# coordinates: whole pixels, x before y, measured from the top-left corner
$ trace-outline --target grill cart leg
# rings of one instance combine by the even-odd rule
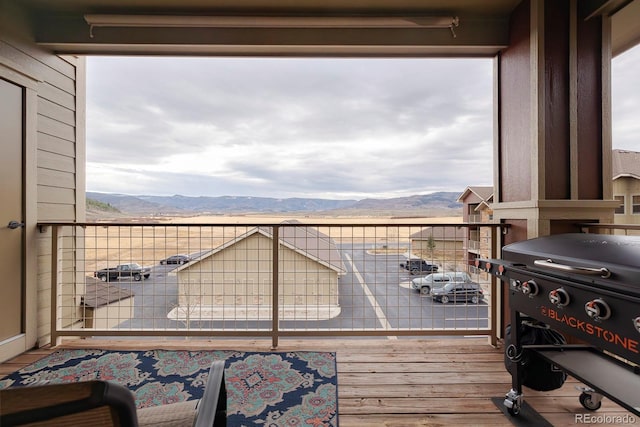
[[[522,384],[522,372],[523,366],[521,362],[522,348],[520,333],[520,327],[522,320],[520,314],[517,310],[511,310],[511,326],[510,331],[512,344],[505,350],[508,358],[513,363],[512,376],[512,389],[505,395],[504,405],[512,416],[518,415],[521,410],[523,401]]]
[[[575,387],[578,391],[582,391],[579,397],[580,402],[585,409],[592,411],[596,411],[601,407],[603,395],[597,392],[593,389],[589,387],[581,387],[577,386]]]
[[[522,394],[512,388],[505,396],[504,405],[507,409],[510,414],[514,416],[518,415],[520,413],[522,406],[522,402],[523,398]]]

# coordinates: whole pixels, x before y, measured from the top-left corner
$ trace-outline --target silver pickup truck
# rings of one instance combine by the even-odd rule
[[[432,288],[440,288],[449,283],[474,283],[467,272],[455,271],[457,272],[439,272],[430,274],[424,277],[416,278],[411,281],[411,287],[416,290],[418,290],[423,295],[429,295]]]

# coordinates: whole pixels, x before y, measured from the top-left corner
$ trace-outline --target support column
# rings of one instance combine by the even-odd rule
[[[610,17],[592,14],[587,9],[592,2],[576,0],[523,0],[512,14],[510,25],[510,46],[496,58],[496,111],[494,163],[494,219],[510,226],[499,245],[551,234],[581,231],[575,224],[581,222],[613,223],[616,202],[612,198],[611,145],[610,68],[611,58]],[[508,290],[504,285],[496,299],[501,304],[499,332],[509,323]]]
[[[590,16],[589,3],[577,0],[524,0],[514,11],[511,18],[510,45],[496,60],[497,78],[497,111],[493,217],[503,223],[512,224],[512,229],[504,237],[503,244],[539,236],[579,230],[574,224],[578,222],[612,222],[616,203],[612,199],[610,95],[610,41],[609,17]]]

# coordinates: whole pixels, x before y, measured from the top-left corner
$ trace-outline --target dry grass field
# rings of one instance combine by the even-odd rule
[[[171,255],[180,253],[189,254],[201,252],[215,248],[241,235],[258,224],[267,225],[293,220],[306,224],[316,225],[319,231],[329,236],[337,243],[360,243],[373,244],[381,249],[408,242],[409,235],[419,230],[421,224],[455,224],[463,222],[461,217],[417,217],[407,218],[385,217],[341,217],[320,216],[270,215],[248,214],[231,216],[224,215],[168,218],[149,220],[154,226],[146,226],[145,218],[139,218],[131,222],[132,226],[109,226],[107,222],[102,226],[88,227],[84,230],[85,268],[89,275],[96,269],[110,267],[120,263],[136,262],[142,265],[152,265]]]

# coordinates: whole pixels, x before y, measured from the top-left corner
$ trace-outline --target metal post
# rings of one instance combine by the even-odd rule
[[[497,278],[491,274],[490,276],[490,284],[492,299],[490,321],[490,345],[497,348],[497,324],[498,302],[499,300],[498,295]],[[490,230],[491,238],[491,246],[490,244],[491,251],[490,258],[493,259],[497,258],[497,248],[498,244],[497,239],[497,228],[491,226]]]
[[[272,251],[272,350],[276,349],[278,345],[279,317],[279,238],[279,226],[275,224],[272,228],[273,232]]]
[[[60,226],[58,225],[52,225],[51,248],[51,264],[50,268],[51,272],[51,290],[50,325],[51,345],[55,346],[59,345],[58,326],[57,316],[58,312],[58,294],[57,290],[58,278],[58,238]]]

